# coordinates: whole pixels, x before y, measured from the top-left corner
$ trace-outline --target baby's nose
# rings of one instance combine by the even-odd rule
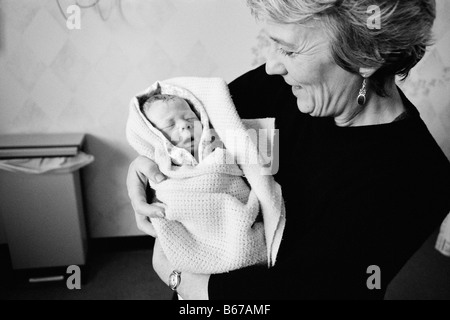
[[[189,121],[183,120],[181,120],[179,126],[180,130],[188,130],[192,129],[192,125]]]

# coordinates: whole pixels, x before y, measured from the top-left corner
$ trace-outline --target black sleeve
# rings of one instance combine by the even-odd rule
[[[323,220],[304,234],[299,234],[297,245],[287,259],[277,262],[276,266],[270,269],[259,267],[250,267],[225,274],[212,275],[209,284],[210,299],[354,299],[382,299],[389,283],[413,254],[435,229],[449,211],[449,203],[444,194],[447,189],[433,188],[433,195],[416,194],[412,188],[405,188],[402,179],[398,179],[402,184],[391,183],[387,184],[371,183],[370,179],[359,182],[350,190],[339,190],[332,205],[323,209]],[[367,268],[372,265],[377,265],[381,270],[381,290],[369,290],[367,286],[368,273]],[[378,201],[381,197],[386,201]]]

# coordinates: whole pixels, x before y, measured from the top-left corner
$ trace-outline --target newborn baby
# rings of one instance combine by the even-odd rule
[[[155,161],[167,179],[159,183],[149,180],[150,187],[155,191],[156,198],[167,206],[164,218],[150,218],[163,250],[171,264],[177,271],[209,274],[226,272],[257,264],[263,264],[269,267],[274,265],[284,226],[284,209],[280,187],[271,176],[261,174],[261,166],[253,163],[238,162],[237,159],[255,158],[257,151],[234,107],[226,84],[222,79],[208,78],[179,78],[177,85],[165,81],[156,83],[132,100],[127,125],[127,138],[132,147],[141,154]]]

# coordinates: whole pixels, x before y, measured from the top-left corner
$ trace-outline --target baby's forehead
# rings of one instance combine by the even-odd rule
[[[155,100],[149,103],[144,107],[145,113],[153,119],[166,119],[179,114],[188,114],[192,113],[195,114],[190,105],[186,100],[180,97],[174,97],[170,99]]]
[[[188,102],[184,99],[179,97],[175,97],[168,100],[157,100],[152,102],[150,106],[150,109],[160,109],[160,111],[165,112],[169,111],[180,112],[184,112],[193,111],[190,106]]]

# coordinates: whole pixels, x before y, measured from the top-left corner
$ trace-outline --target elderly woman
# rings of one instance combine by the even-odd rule
[[[428,131],[418,112],[394,83],[396,74],[405,77],[423,56],[430,41],[435,12],[434,0],[395,1],[389,0],[247,0],[252,13],[263,23],[272,45],[266,65],[249,72],[230,84],[230,90],[241,118],[275,117],[280,134],[280,169],[275,178],[281,185],[286,205],[287,223],[277,263],[273,268],[253,266],[224,274],[210,275],[188,274],[172,274],[171,280],[179,283],[177,291],[185,299],[382,299],[390,282],[406,262],[436,228],[450,210],[450,167],[449,162]],[[163,179],[154,163],[140,156],[131,164],[128,177],[128,187],[139,228],[154,236],[153,228],[146,218],[163,214],[165,206],[145,203],[145,181]],[[154,268],[166,285],[173,270],[156,240],[153,259]],[[371,4],[380,10],[380,26],[373,25]]]

